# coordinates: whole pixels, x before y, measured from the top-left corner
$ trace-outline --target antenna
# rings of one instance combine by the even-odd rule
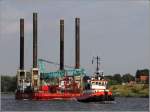
[[[101,58],[98,56],[94,57],[93,55],[92,62],[93,65],[95,59],[96,61],[97,66],[96,69],[96,73],[99,73],[100,68],[100,64]]]

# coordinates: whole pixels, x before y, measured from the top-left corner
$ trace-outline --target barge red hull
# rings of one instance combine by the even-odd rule
[[[16,99],[21,100],[25,99],[32,100],[76,100],[82,102],[90,102],[105,101],[113,101],[114,99],[113,94],[112,96],[111,92],[108,92],[106,95],[104,92],[100,92],[91,94],[87,94],[73,93],[62,93],[64,94],[60,93],[42,93],[38,92],[30,93],[23,93],[17,92],[15,95]]]
[[[36,92],[38,93],[16,93],[15,95],[16,99],[20,100],[24,99],[35,100],[76,100],[76,97],[79,97],[81,95],[78,93],[73,93],[75,94],[69,93],[63,93],[65,94],[57,93],[42,93]]]

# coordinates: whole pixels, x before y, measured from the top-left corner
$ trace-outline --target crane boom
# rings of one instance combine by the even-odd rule
[[[38,61],[43,62],[44,62],[55,65],[61,65],[59,63],[50,61],[43,59],[38,59]],[[73,66],[65,65],[64,64],[65,67],[70,68],[75,68]]]
[[[86,73],[84,69],[76,69],[73,67],[67,65],[63,65],[68,68],[70,69],[60,70],[59,70],[52,72],[50,72],[46,71],[45,66],[44,62],[45,63],[53,64],[56,65],[60,65],[58,63],[50,61],[43,59],[38,59],[39,69],[40,67],[40,73],[41,73],[40,77],[44,79],[48,79],[52,77],[61,77],[66,75],[64,74],[75,76],[85,75]]]

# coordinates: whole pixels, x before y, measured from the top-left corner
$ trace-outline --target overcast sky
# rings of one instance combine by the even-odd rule
[[[62,17],[65,22],[65,64],[74,66],[75,38],[74,32],[75,25],[74,21],[75,17],[80,17],[81,49],[81,66],[87,70],[88,74],[94,73],[95,66],[91,64],[92,57],[97,55],[101,57],[101,67],[106,75],[117,73],[123,74],[130,73],[134,75],[137,69],[150,68],[150,12],[149,2],[146,0],[0,0],[0,56],[0,74],[9,75],[15,75],[16,71],[19,67],[19,19],[24,17],[25,21],[25,69],[30,70],[32,66],[32,13],[37,11],[38,15],[38,57],[41,58],[56,62],[59,62],[59,21]],[[57,67],[53,65],[49,65],[49,70],[53,71]]]

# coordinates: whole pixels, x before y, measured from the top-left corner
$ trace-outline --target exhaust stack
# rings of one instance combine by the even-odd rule
[[[24,20],[22,17],[20,20],[20,70],[24,70]]]
[[[80,68],[80,18],[75,18],[75,68],[78,69]]]
[[[37,68],[37,13],[33,13],[33,68]]]
[[[64,70],[64,21],[62,18],[60,21],[60,70]]]

